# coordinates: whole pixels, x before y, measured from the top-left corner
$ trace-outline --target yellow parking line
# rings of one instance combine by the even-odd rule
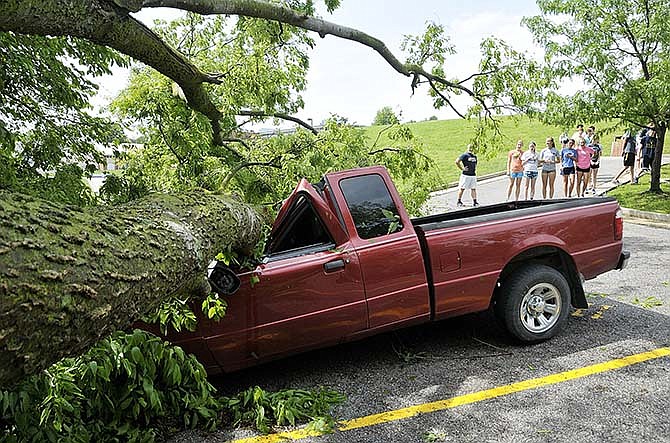
[[[555,384],[629,366],[658,358],[670,356],[670,347],[662,347],[654,350],[596,364],[543,377],[531,379],[456,397],[366,416],[340,422],[338,428],[339,432],[376,425],[408,418],[419,414],[439,411],[536,388]],[[318,436],[323,434],[314,430],[301,429],[294,431],[267,435],[236,440],[232,443],[272,443],[290,440],[298,440],[312,436]]]

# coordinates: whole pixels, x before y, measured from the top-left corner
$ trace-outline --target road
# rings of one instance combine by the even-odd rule
[[[255,384],[268,389],[329,387],[344,393],[348,400],[333,411],[339,420],[362,419],[362,427],[317,437],[305,437],[300,442],[422,442],[426,441],[471,442],[593,442],[670,441],[670,356],[655,356],[638,363],[628,361],[621,369],[621,357],[642,358],[644,352],[670,347],[670,237],[669,230],[625,223],[625,244],[632,253],[631,265],[623,271],[613,271],[586,283],[590,306],[588,310],[574,310],[565,329],[551,341],[531,346],[517,346],[503,333],[489,313],[467,316],[383,335],[362,341],[300,355],[232,375],[217,381],[223,393],[231,393]],[[234,441],[255,435],[249,429],[206,434],[183,433],[171,441],[177,442],[211,442]],[[449,407],[412,416],[408,407],[423,408],[428,404],[450,399]],[[396,411],[390,422],[373,414]],[[457,401],[472,399],[472,393],[484,400],[457,405]],[[554,385],[534,386],[547,380],[554,380]],[[246,441],[283,441],[272,438]],[[508,394],[510,384],[520,389]],[[513,384],[529,380],[540,380],[522,385]],[[572,371],[581,368],[587,375]]]

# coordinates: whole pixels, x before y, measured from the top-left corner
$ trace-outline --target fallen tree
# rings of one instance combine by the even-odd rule
[[[246,254],[259,240],[263,221],[259,213],[249,206],[230,198],[203,192],[196,192],[175,196],[157,194],[122,206],[82,208],[58,205],[16,193],[0,192],[0,377],[0,386],[11,385],[26,375],[35,373],[63,357],[78,355],[98,340],[116,330],[128,328],[133,322],[154,309],[170,295],[205,293],[209,289],[204,278],[206,265],[216,254],[227,248]]]

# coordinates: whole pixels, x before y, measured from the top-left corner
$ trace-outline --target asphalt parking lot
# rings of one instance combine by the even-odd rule
[[[633,257],[625,271],[613,271],[584,284],[589,296],[590,309],[573,311],[566,328],[553,340],[533,346],[517,346],[502,332],[489,313],[477,314],[379,336],[363,341],[308,353],[238,373],[216,381],[223,392],[234,392],[256,384],[267,389],[329,387],[345,393],[347,401],[333,411],[342,428],[333,434],[305,437],[303,433],[255,438],[255,433],[246,429],[205,434],[182,434],[171,441],[178,442],[265,441],[287,441],[282,437],[293,437],[305,442],[432,442],[447,441],[536,442],[569,441],[592,442],[670,441],[670,317],[670,230],[626,223],[625,242]]]

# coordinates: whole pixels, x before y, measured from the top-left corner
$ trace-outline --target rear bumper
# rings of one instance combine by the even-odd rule
[[[619,260],[617,264],[616,269],[620,270],[624,269],[627,265],[630,257],[630,252],[625,250],[621,252],[621,254]]]

